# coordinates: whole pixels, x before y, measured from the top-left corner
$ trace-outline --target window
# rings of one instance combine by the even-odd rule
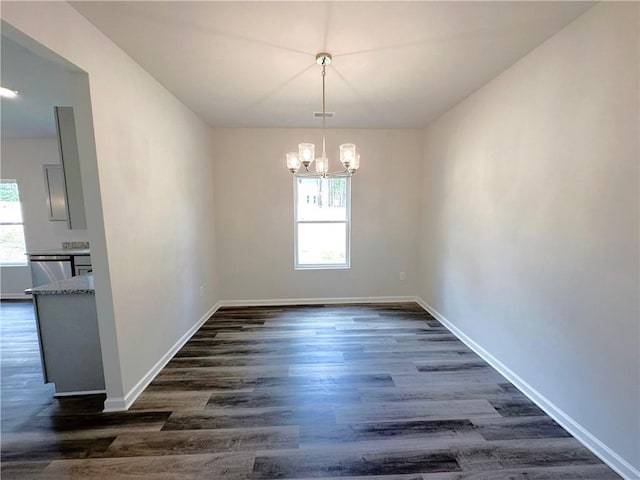
[[[294,178],[294,192],[295,206],[294,210],[295,230],[295,269],[350,268],[350,177],[329,179],[307,178]]]
[[[17,182],[14,180],[2,180],[0,183],[0,264],[22,266],[27,264],[26,250],[22,215]]]

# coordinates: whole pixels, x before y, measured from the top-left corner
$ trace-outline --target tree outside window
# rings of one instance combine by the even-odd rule
[[[16,180],[2,180],[0,183],[0,265],[7,266],[22,266],[27,265],[26,250],[23,220],[19,194],[18,185]]]
[[[341,178],[324,179],[314,178],[295,178],[295,269],[340,268],[349,268],[350,246],[350,178]]]

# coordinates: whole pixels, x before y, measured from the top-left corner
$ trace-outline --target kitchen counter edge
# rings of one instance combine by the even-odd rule
[[[95,294],[93,275],[81,275],[67,279],[53,282],[35,287],[25,290],[25,294],[40,295],[90,294]]]
[[[60,255],[77,256],[90,256],[90,248],[70,248],[66,249],[60,248],[59,249],[37,250],[26,252],[26,256],[56,256]]]

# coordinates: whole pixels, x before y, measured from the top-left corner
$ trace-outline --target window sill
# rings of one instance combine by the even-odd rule
[[[350,265],[305,265],[301,266],[299,265],[294,266],[294,270],[298,270],[302,271],[307,270],[345,270],[350,269]]]

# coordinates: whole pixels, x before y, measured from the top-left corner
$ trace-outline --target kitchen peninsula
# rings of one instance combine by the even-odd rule
[[[57,396],[103,393],[105,387],[95,299],[95,293],[93,275],[82,275],[34,287],[25,292],[33,295],[43,372],[45,383],[54,382]]]
[[[92,272],[90,250],[88,247],[84,248],[63,248],[40,250],[32,250],[27,253],[30,267],[33,287],[47,284],[51,282],[70,278],[74,276],[85,275]]]

